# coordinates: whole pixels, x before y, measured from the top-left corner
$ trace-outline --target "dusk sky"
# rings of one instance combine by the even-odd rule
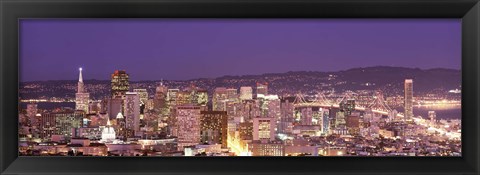
[[[427,69],[432,68],[444,68],[461,69],[461,23],[460,19],[328,19],[207,19],[157,19],[127,20],[123,19],[83,20],[54,20],[31,19],[20,21],[20,81],[53,80],[73,80],[78,78],[78,68],[83,67],[83,79],[108,80],[116,69],[126,70],[132,81],[145,80],[182,80],[198,78],[212,78],[227,75],[247,75],[267,73],[278,73],[292,71],[336,71],[360,67],[381,66],[395,66]]]

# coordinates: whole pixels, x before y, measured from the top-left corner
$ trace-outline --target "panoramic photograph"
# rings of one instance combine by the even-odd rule
[[[412,157],[462,157],[461,19],[148,19],[20,19],[19,24],[19,78],[18,117],[18,133],[18,156],[287,156],[334,157],[338,156],[383,157],[407,156]]]

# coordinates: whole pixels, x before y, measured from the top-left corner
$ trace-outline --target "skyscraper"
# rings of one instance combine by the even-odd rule
[[[75,103],[76,103],[75,108],[76,110],[80,110],[86,112],[84,113],[88,113],[89,96],[90,94],[85,92],[83,79],[82,74],[82,68],[79,68],[79,80],[77,84],[77,93],[75,94],[76,98]]]
[[[405,79],[404,90],[405,95],[404,96],[404,105],[405,119],[410,120],[413,116],[413,80],[411,79]]]
[[[123,97],[128,90],[129,92],[129,75],[123,70],[116,70],[111,76],[111,92],[112,98],[121,97]]]
[[[226,111],[226,102],[228,98],[227,92],[227,88],[223,87],[218,87],[214,89],[214,91],[212,99],[212,107],[214,111]]]
[[[244,86],[240,87],[240,100],[249,100],[253,98],[253,91],[252,87],[248,86]]]
[[[204,144],[206,142],[210,144],[221,144],[225,149],[227,146],[227,124],[228,126],[227,119],[228,119],[226,111],[201,111],[201,120],[200,118],[201,124],[201,140]]]
[[[126,128],[137,132],[139,131],[140,123],[140,102],[139,95],[135,92],[126,92],[125,94],[124,107],[124,116],[126,123]]]
[[[175,126],[177,131],[178,145],[178,150],[183,150],[187,146],[197,145],[200,141],[200,126],[201,110],[200,106],[190,105],[180,105],[176,107],[176,119]]]
[[[261,117],[263,118],[258,117],[253,119],[253,140],[263,140],[261,139],[270,140],[274,140],[275,138],[275,120],[274,118],[266,117]]]
[[[257,96],[259,94],[267,95],[268,93],[268,83],[264,82],[266,83],[263,83],[257,82],[256,92]]]

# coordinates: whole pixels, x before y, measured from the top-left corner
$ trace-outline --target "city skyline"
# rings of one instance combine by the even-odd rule
[[[266,20],[173,19],[153,20],[29,20],[20,21],[20,79],[18,101],[18,156],[318,156],[422,156],[435,157],[439,156],[462,157],[462,87],[459,20],[392,20],[333,20]],[[30,81],[44,79],[51,81]]]
[[[112,70],[127,69],[135,76],[131,77],[132,81],[159,79],[182,80],[219,77],[225,75],[245,75],[245,69],[249,70],[248,74],[278,73],[292,71],[318,71],[325,72],[343,70],[358,67],[387,66],[419,68],[423,69],[440,68],[460,69],[460,20],[437,20],[429,19],[407,20],[403,19],[375,20],[220,20],[196,20],[188,19],[180,20],[167,19],[159,20],[22,20],[20,27],[20,81],[64,80],[75,79],[67,73],[72,69],[83,67],[88,69],[86,77],[101,80],[108,79],[107,73]],[[46,69],[52,65],[57,69]],[[135,64],[131,65],[131,60],[136,60]],[[220,66],[232,64],[227,68]],[[147,74],[144,69],[149,70]]]

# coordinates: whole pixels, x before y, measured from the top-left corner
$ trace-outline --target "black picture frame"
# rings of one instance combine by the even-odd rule
[[[253,1],[213,0],[91,0],[0,0],[1,57],[0,62],[0,174],[228,174],[376,174],[479,174],[480,125],[479,114],[480,86],[480,5],[478,0],[304,0],[257,0]],[[462,153],[463,157],[441,157],[437,158],[427,157],[279,157],[275,158],[267,157],[195,157],[191,158],[179,157],[35,157],[18,157],[17,125],[18,107],[18,22],[19,18],[462,18]]]

